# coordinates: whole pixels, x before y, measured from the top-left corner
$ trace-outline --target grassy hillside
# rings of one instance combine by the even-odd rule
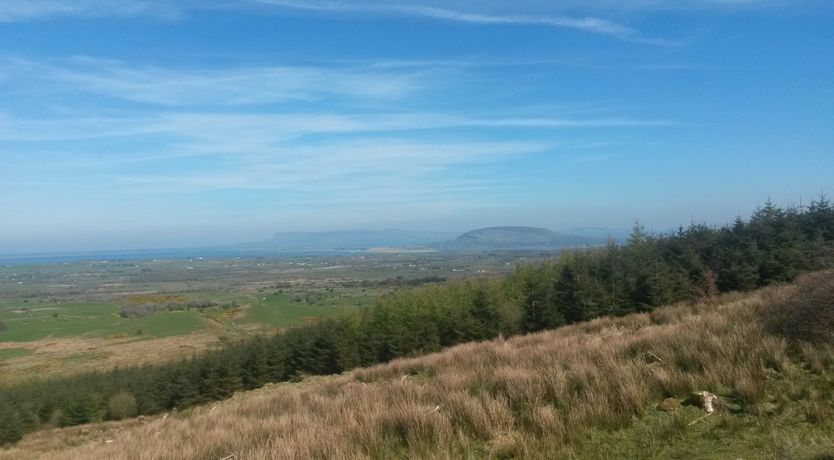
[[[301,382],[272,385],[218,403],[147,419],[40,431],[0,454],[1,459],[50,458],[451,458],[789,458],[828,459],[834,455],[834,271],[805,276],[793,285],[777,286],[747,294],[727,294],[712,301],[684,303],[617,318],[607,318],[506,340],[464,344],[439,353],[357,370],[337,376],[309,378]],[[720,395],[720,410],[708,417],[697,407],[678,404],[700,389]],[[663,401],[672,411],[659,411],[656,406]]]

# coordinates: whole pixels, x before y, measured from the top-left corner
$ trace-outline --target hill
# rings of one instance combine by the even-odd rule
[[[469,231],[453,240],[445,241],[432,244],[430,247],[447,250],[544,250],[583,246],[592,246],[604,244],[607,240],[600,238],[570,235],[565,235],[548,229],[531,227],[491,227]]]
[[[357,230],[314,232],[286,232],[276,233],[269,241],[241,244],[239,248],[249,250],[262,250],[287,252],[310,251],[341,251],[366,250],[376,248],[425,248],[443,251],[516,250],[552,250],[569,247],[599,246],[607,241],[607,237],[564,234],[542,228],[511,226],[509,227],[491,227],[469,231],[459,236],[446,232],[429,232],[398,230]]]
[[[704,302],[687,302],[617,318],[605,318],[520,337],[459,345],[441,352],[348,372],[337,376],[308,378],[301,382],[269,385],[218,403],[140,421],[116,422],[37,432],[0,455],[2,459],[51,458],[499,458],[831,458],[834,452],[834,271],[804,276],[797,284],[772,287],[746,294],[727,294]],[[686,402],[693,391],[710,390],[719,396],[718,410],[710,416]]]

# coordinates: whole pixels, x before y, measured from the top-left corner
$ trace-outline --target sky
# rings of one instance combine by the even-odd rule
[[[810,0],[325,0],[0,0],[0,253],[198,246],[265,240],[278,231],[392,228],[455,231],[495,225],[526,225],[560,229],[575,227],[629,227],[636,219],[650,229],[668,229],[696,221],[719,225],[750,213],[768,198],[781,205],[806,203],[820,192],[834,193],[834,2]]]

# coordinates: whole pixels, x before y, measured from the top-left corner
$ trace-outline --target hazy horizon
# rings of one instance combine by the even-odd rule
[[[232,235],[222,239],[208,240],[201,244],[198,240],[185,241],[185,244],[177,244],[184,240],[172,239],[169,245],[146,246],[139,243],[132,244],[121,239],[115,241],[108,246],[100,241],[90,244],[86,244],[82,241],[68,244],[64,242],[51,242],[56,246],[48,247],[37,247],[33,250],[22,249],[6,251],[0,250],[0,256],[18,256],[48,254],[84,254],[153,251],[201,249],[233,249],[238,246],[243,253],[247,249],[244,245],[256,243],[268,243],[274,238],[279,236],[297,234],[321,235],[332,234],[366,232],[410,232],[422,234],[433,234],[438,236],[430,242],[439,242],[456,238],[469,231],[492,227],[529,227],[521,225],[501,225],[497,226],[487,226],[462,230],[438,230],[428,229],[420,230],[401,228],[379,228],[375,229],[363,228],[330,229],[320,230],[297,230],[273,232],[272,234],[247,240],[234,239]],[[591,236],[587,234],[601,232],[614,239],[622,239],[631,229],[626,227],[578,227],[554,229],[541,227],[566,235],[576,235]],[[661,232],[670,230],[670,228],[648,230],[654,232]],[[385,244],[376,244],[381,247]]]
[[[749,215],[768,198],[780,205],[807,203],[823,190],[833,194],[834,146],[834,5],[820,1],[721,0],[580,1],[406,0],[392,4],[339,0],[224,0],[215,2],[144,0],[31,0],[0,4],[0,253],[18,253],[195,247],[266,240],[275,232],[375,229],[458,232],[490,226],[514,225],[562,229],[577,227],[629,227],[637,219],[649,229],[664,230],[694,221],[720,225]]]

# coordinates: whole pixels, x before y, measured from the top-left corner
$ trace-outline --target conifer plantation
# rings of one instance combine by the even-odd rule
[[[550,263],[520,266],[510,277],[499,279],[469,279],[397,292],[354,314],[325,319],[269,336],[258,336],[194,356],[188,360],[161,365],[121,368],[108,371],[30,382],[0,391],[0,444],[14,444],[26,433],[48,426],[68,426],[154,414],[230,398],[236,391],[256,389],[267,383],[299,380],[308,375],[336,374],[351,369],[433,352],[462,343],[536,332],[601,317],[653,311],[658,306],[687,300],[708,300],[728,291],[747,291],[792,280],[802,273],[824,269],[834,263],[834,209],[823,195],[808,207],[782,209],[768,202],[746,220],[740,218],[729,225],[717,228],[694,224],[670,234],[653,235],[636,225],[627,244],[566,251]],[[787,320],[799,326],[818,321],[814,315],[805,316],[799,311]]]

